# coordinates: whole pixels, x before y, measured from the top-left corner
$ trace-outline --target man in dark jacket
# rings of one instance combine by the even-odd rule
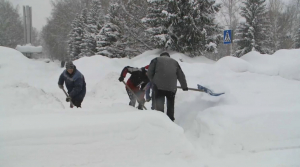
[[[142,110],[145,102],[144,95],[144,88],[147,84],[149,81],[149,80],[146,73],[148,73],[147,72],[149,65],[146,66],[141,68],[136,68],[128,66],[127,66],[123,69],[119,78],[119,79],[120,82],[124,81],[125,76],[126,78],[127,73],[130,73],[131,75],[126,84],[134,93],[134,95],[126,86],[126,90],[130,99],[130,101],[129,105],[135,107],[136,101],[140,102],[138,106],[138,109]],[[137,97],[138,99],[135,98]]]
[[[71,101],[77,108],[82,106],[81,105],[86,93],[86,85],[84,76],[77,70],[75,65],[71,62],[67,62],[66,65],[66,71],[65,69],[61,75],[60,75],[58,83],[59,88],[63,89],[63,85],[65,81],[65,83],[68,91],[69,97],[65,98],[67,102]]]
[[[170,57],[170,55],[166,52],[164,52],[158,57],[152,60],[149,66],[148,75],[150,81],[154,84],[153,89],[155,93],[155,108],[156,110],[164,112],[164,106],[165,96],[167,99],[167,114],[172,121],[176,120],[175,119],[174,116],[175,94],[176,96],[177,86],[177,80],[179,80],[181,86],[184,92],[188,90],[186,79],[184,74],[178,62]]]

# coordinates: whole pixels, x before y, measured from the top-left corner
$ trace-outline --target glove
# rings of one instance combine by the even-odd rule
[[[119,77],[119,81],[121,82],[124,81],[124,77],[120,76],[122,77]]]
[[[188,90],[187,86],[186,88],[182,88],[183,91],[188,91]]]
[[[63,89],[63,85],[58,85],[60,89]]]
[[[70,102],[71,101],[71,97],[67,97],[66,100],[66,102]]]

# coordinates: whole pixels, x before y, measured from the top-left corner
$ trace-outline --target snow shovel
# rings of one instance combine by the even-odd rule
[[[74,106],[71,100],[70,101],[70,108],[74,108],[72,107]],[[69,97],[69,96],[66,92],[64,88],[62,89],[67,97]]]
[[[219,96],[223,94],[226,94],[224,93],[215,93],[211,90],[198,84],[197,83],[198,89],[192,88],[187,88],[190,90],[202,92],[210,94],[212,96]],[[182,88],[178,86],[177,86],[177,88]]]
[[[131,89],[124,81],[122,81],[127,88],[128,89],[130,90],[133,95],[134,95],[137,100],[139,104],[141,104],[144,109],[147,110],[147,108],[142,104],[144,103],[141,103],[139,99]]]

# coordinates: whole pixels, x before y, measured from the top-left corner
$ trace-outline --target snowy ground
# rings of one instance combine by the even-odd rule
[[[63,69],[59,68],[59,62],[46,63],[40,60],[29,60],[17,51],[0,46],[0,167],[116,167],[172,167],[182,166],[202,167],[300,167],[300,50],[281,50],[272,55],[262,55],[252,52],[239,59],[232,57],[226,57],[216,62],[200,57],[192,59],[178,53],[172,53],[171,57],[179,61],[182,68],[186,75],[189,87],[195,88],[198,83],[217,92],[225,92],[226,94],[218,97],[214,97],[207,94],[191,91],[185,92],[178,90],[176,98],[175,113],[176,123],[171,122],[167,116],[161,112],[149,110],[141,111],[128,106],[128,98],[123,84],[118,81],[119,74],[125,65],[141,67],[146,65],[160,53],[156,50],[147,52],[133,59],[110,59],[100,56],[95,56],[81,59],[73,62],[84,75],[87,83],[87,95],[82,105],[82,109],[70,109],[65,101],[64,93],[57,86],[58,78]],[[150,102],[145,106],[150,109]]]

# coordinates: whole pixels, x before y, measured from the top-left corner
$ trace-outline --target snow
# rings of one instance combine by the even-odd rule
[[[17,45],[16,50],[17,50],[23,53],[41,53],[42,51],[42,46],[33,46],[30,44],[26,44],[25,46]]]
[[[250,64],[247,62],[245,60],[230,56],[228,56],[221,58],[216,64],[216,66],[218,66],[222,68],[222,67],[228,69],[229,69],[235,72],[244,72],[248,71]]]
[[[74,108],[70,109],[63,93],[57,86],[58,77],[63,70],[58,62],[52,62],[46,63],[42,61],[29,59],[14,49],[0,47],[0,149],[0,167],[41,166],[47,167],[60,166],[75,166],[86,167],[113,166],[132,167],[137,166],[180,167],[184,166],[195,167],[259,167],[293,167],[300,166],[300,105],[299,56],[300,50],[281,50],[272,55],[262,55],[256,52],[251,52],[241,58],[227,56],[216,62],[210,61],[204,57],[190,58],[180,53],[170,52],[171,56],[179,62],[186,75],[189,87],[196,88],[196,83],[211,89],[216,93],[225,92],[222,96],[214,97],[204,93],[191,91],[185,92],[178,90],[176,95],[175,116],[175,123],[171,122],[167,116],[161,112],[149,110],[141,111],[128,106],[128,98],[123,84],[117,80],[124,66],[143,67],[160,54],[160,50],[147,51],[133,59],[111,59],[98,55],[82,58],[73,62],[85,77],[87,84],[87,93],[81,109]],[[147,103],[145,107],[150,108],[151,103]]]
[[[277,76],[277,75],[288,79],[299,80],[300,80],[300,65],[299,67],[300,59],[300,52],[299,48],[294,50],[280,50],[276,52],[272,55],[261,55],[260,53],[256,52],[251,52],[240,58],[252,64],[252,67],[250,67],[249,71],[252,72],[256,73],[269,75],[273,76]]]

